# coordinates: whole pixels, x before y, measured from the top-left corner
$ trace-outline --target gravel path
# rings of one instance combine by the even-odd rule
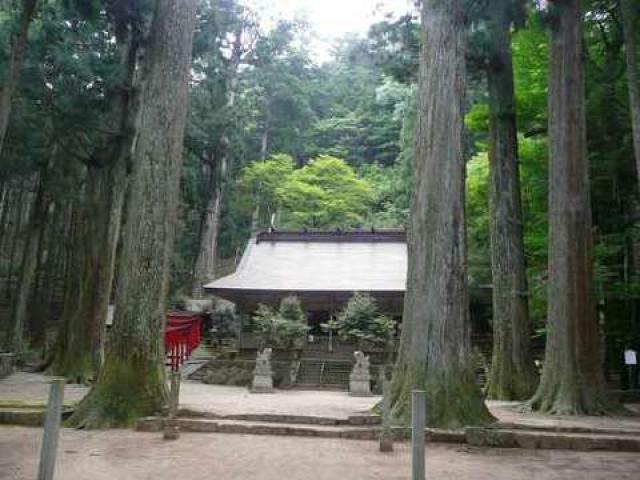
[[[246,388],[203,384],[187,381],[182,383],[180,393],[180,407],[224,415],[237,414],[278,414],[314,416],[346,419],[348,416],[367,412],[379,401],[381,397],[350,397],[347,392],[327,391],[283,390],[273,394],[251,394]]]

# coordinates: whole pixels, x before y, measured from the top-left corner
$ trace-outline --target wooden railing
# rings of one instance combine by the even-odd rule
[[[183,363],[190,357],[192,353],[199,345],[201,341],[202,329],[202,318],[200,314],[189,312],[169,312],[167,316],[164,339],[166,355],[168,363],[172,371],[178,371]]]

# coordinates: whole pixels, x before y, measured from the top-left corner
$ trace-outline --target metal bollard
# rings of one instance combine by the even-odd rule
[[[57,378],[52,380],[50,389],[42,443],[39,467],[37,480],[53,480],[57,450],[58,439],[63,405],[64,389],[66,381],[64,378]]]
[[[412,393],[412,480],[425,480],[425,437],[426,403],[426,391],[413,390]]]
[[[380,452],[389,452],[393,451],[393,437],[391,429],[391,384],[386,378],[384,369],[381,369],[380,380],[382,384],[383,399],[382,400],[382,430],[380,435],[379,448]]]

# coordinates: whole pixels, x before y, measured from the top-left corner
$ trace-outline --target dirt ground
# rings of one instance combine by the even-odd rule
[[[64,429],[60,439],[56,478],[62,480],[173,480],[177,479],[200,480],[222,479],[237,480],[300,480],[407,480],[410,475],[410,453],[408,444],[397,445],[393,454],[378,453],[376,443],[345,440],[213,434],[184,434],[175,442],[163,442],[160,434],[140,433],[127,430],[97,431],[83,431]],[[458,445],[428,444],[426,454],[427,476],[429,480],[535,480],[579,478],[583,480],[610,479],[639,479],[640,454],[625,453],[481,449]],[[42,430],[36,428],[0,427],[0,480],[30,480],[36,477],[39,444]]]

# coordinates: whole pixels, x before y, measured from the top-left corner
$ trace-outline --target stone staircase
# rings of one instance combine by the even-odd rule
[[[300,365],[296,379],[295,387],[301,389],[315,389],[348,390],[349,380],[349,375],[352,367],[351,362],[338,360],[326,360],[302,359]]]
[[[189,359],[185,361],[181,368],[181,376],[183,379],[194,378],[199,370],[208,363],[208,362],[214,355],[214,350],[203,342],[193,351]]]

